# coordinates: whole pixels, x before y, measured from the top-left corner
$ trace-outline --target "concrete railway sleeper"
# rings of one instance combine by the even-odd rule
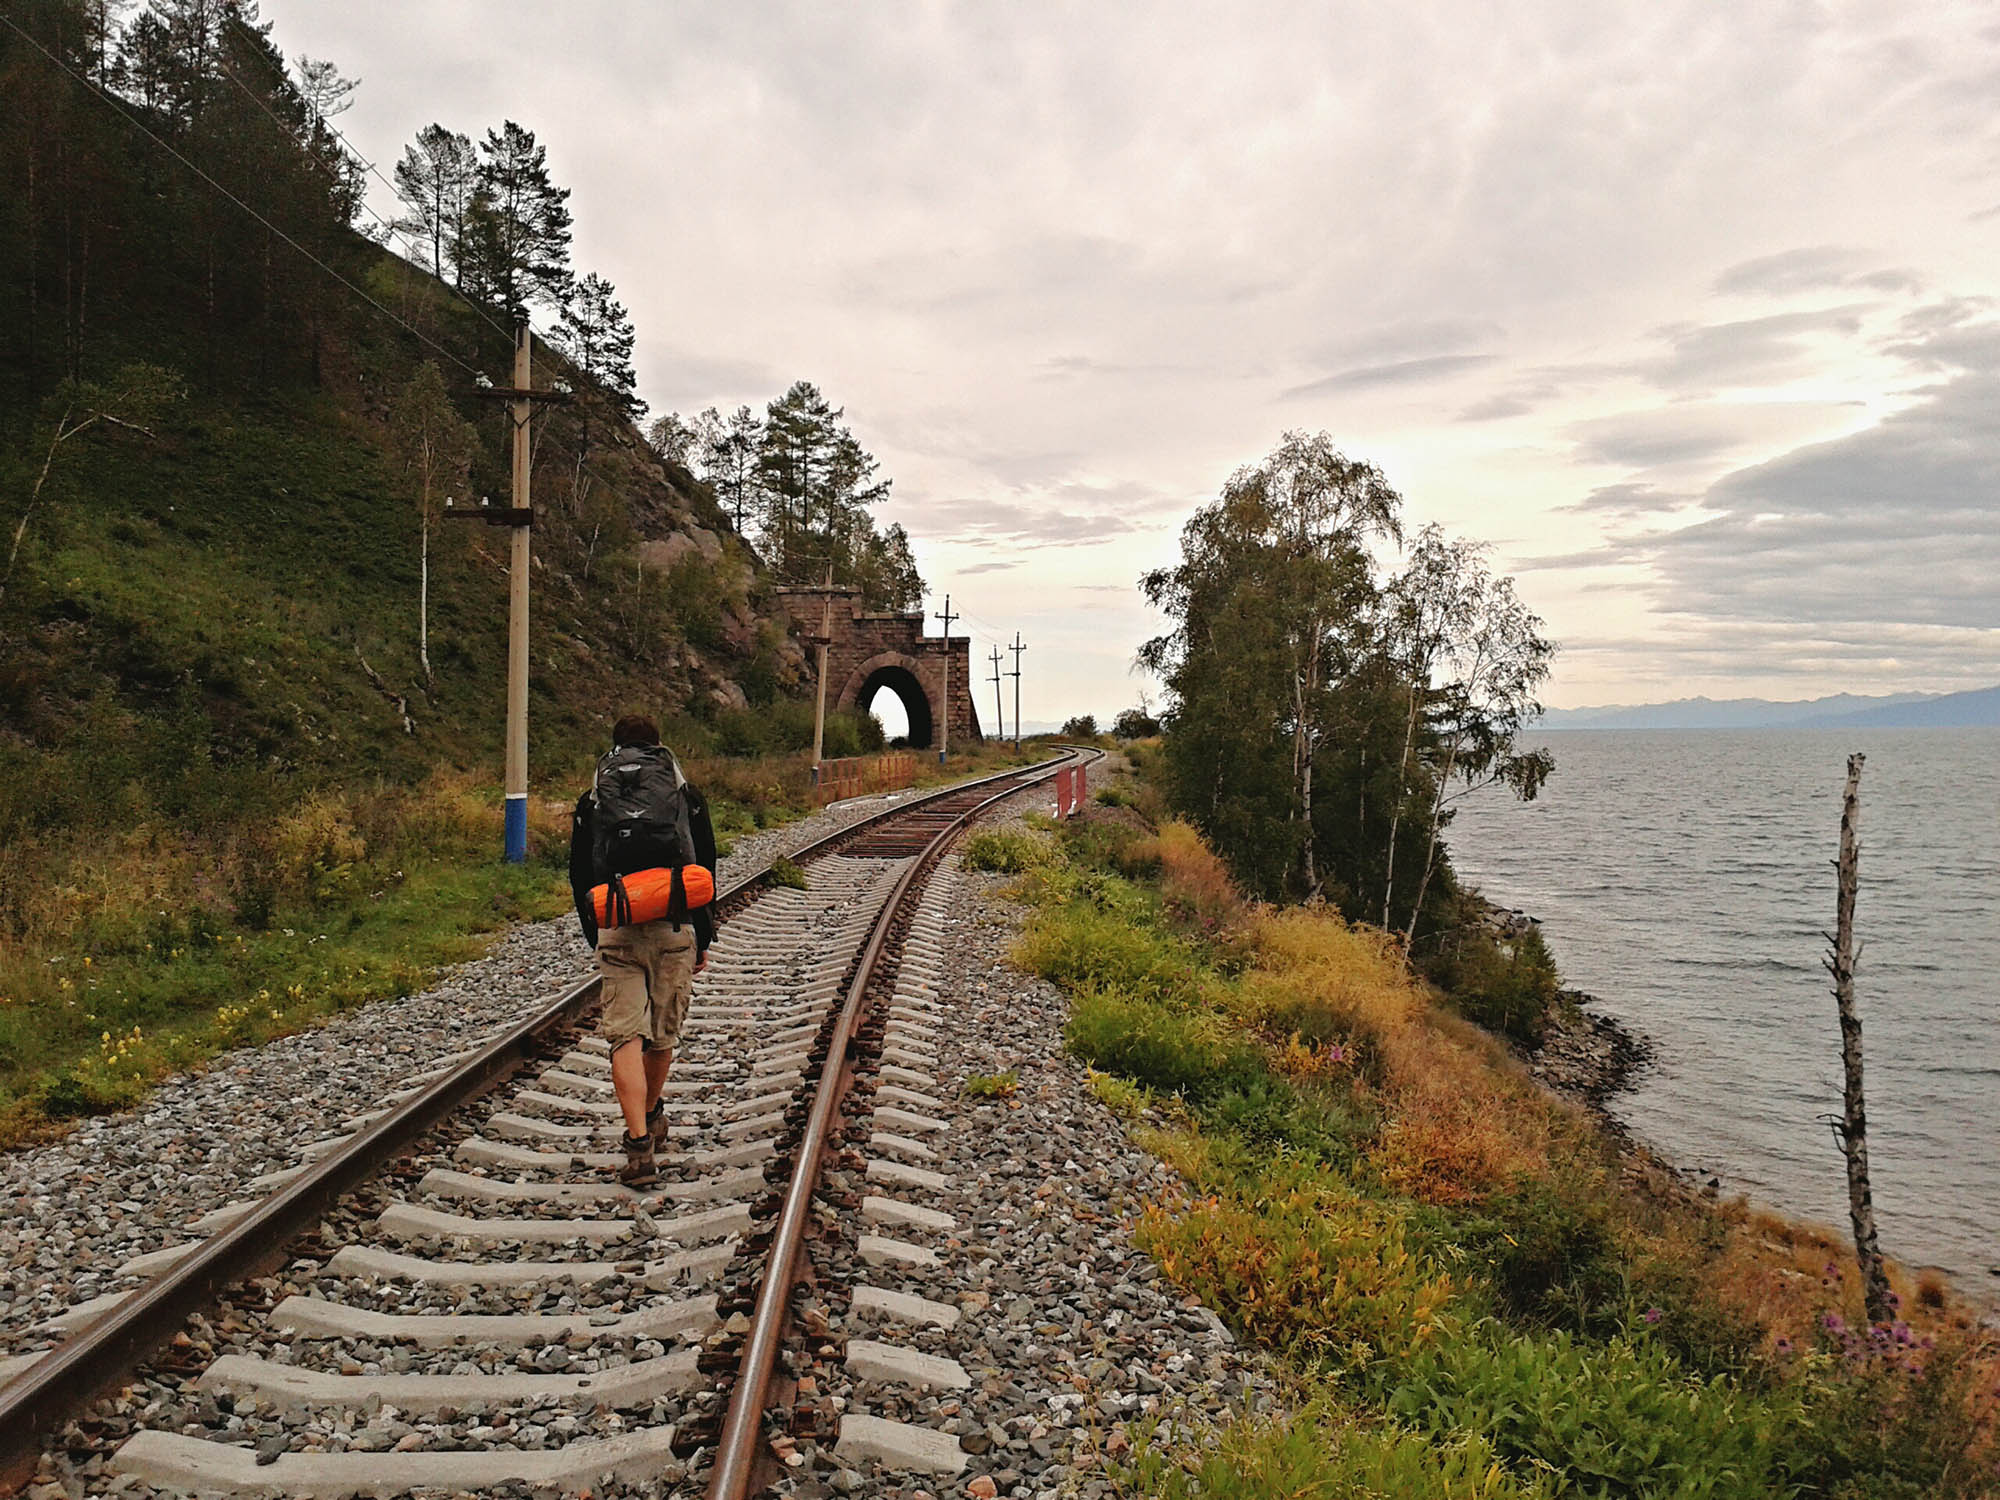
[[[156,1278],[135,1290],[72,1309],[71,1336],[53,1352],[0,1366],[0,1457],[18,1485],[33,1474],[52,1437],[61,1455],[56,1472],[99,1488],[231,1495],[398,1495],[412,1490],[595,1490],[705,1479],[727,1495],[777,1473],[766,1406],[783,1407],[787,1391],[771,1381],[822,1159],[832,1159],[835,1107],[850,1104],[847,1138],[864,1142],[878,1189],[862,1206],[862,1236],[887,1242],[946,1223],[919,1136],[937,1125],[924,1114],[925,911],[950,900],[932,873],[944,844],[980,808],[1046,779],[1056,761],[904,805],[793,854],[810,865],[808,888],[772,887],[757,875],[722,893],[730,925],[699,982],[667,1098],[669,1139],[659,1185],[635,1191],[610,1179],[621,1132],[602,1043],[577,1031],[594,998],[594,981],[576,986],[541,1014],[476,1042],[302,1152],[297,1165],[267,1175],[266,1195],[216,1209],[190,1228],[203,1237],[144,1256],[120,1270]],[[850,1350],[857,1367],[952,1378],[887,1344]],[[856,1289],[855,1306],[882,1308],[884,1318],[930,1316],[893,1285]],[[839,1435],[843,1453],[891,1441],[859,1415]],[[869,1100],[872,1118],[855,1138],[854,1100]],[[690,1473],[720,1442],[714,1474]]]

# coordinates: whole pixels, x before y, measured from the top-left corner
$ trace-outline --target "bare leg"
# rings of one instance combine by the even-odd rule
[[[675,1054],[671,1049],[647,1050],[644,1055],[644,1064],[647,1105],[649,1111],[659,1103],[673,1063]]]
[[[611,1055],[611,1071],[615,1095],[624,1119],[627,1138],[635,1138],[647,1134],[648,1066],[640,1041],[636,1038],[620,1045]]]

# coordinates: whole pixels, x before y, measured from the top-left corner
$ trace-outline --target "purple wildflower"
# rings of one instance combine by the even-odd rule
[[[1664,1310],[1656,1306],[1647,1309],[1643,1315],[1645,1322],[1649,1325],[1657,1325],[1665,1316]]]
[[[1844,1331],[1846,1326],[1843,1318],[1838,1313],[1828,1312],[1822,1318],[1822,1325],[1825,1330],[1831,1333],[1840,1333]]]

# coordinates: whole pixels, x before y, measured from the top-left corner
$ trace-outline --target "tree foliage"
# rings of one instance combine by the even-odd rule
[[[570,190],[555,186],[548,172],[546,150],[529,130],[509,119],[497,130],[489,129],[481,142],[461,251],[461,286],[498,309],[525,309],[531,301],[560,309],[570,289],[571,216],[567,206]]]
[[[1175,627],[1141,648],[1140,663],[1161,675],[1169,688],[1164,759],[1171,797],[1262,895],[1328,899],[1414,936],[1443,856],[1441,836],[1458,789],[1499,781],[1530,797],[1551,768],[1545,752],[1520,752],[1515,738],[1537,712],[1532,690],[1546,675],[1550,647],[1506,580],[1476,569],[1463,580],[1470,597],[1447,612],[1421,587],[1439,534],[1427,527],[1414,541],[1415,570],[1384,580],[1374,549],[1401,540],[1400,498],[1375,466],[1345,457],[1325,434],[1288,433],[1266,460],[1238,471],[1185,525],[1180,563],[1145,574],[1140,587]]]
[[[591,272],[573,284],[554,332],[554,345],[571,360],[577,371],[620,416],[631,421],[643,415],[646,403],[636,395],[636,378],[632,362],[636,334],[629,316],[615,297],[611,282]],[[587,453],[590,439],[587,402],[582,409],[580,442]]]
[[[456,287],[463,284],[462,251],[474,194],[477,159],[471,138],[434,122],[420,131],[415,143],[406,148],[394,171],[396,188],[405,204],[405,212],[392,224],[430,257],[428,267],[440,280],[450,280]]]
[[[876,478],[879,465],[842,422],[843,414],[811,382],[799,381],[769,404],[762,419],[746,405],[725,419],[713,407],[688,420],[673,412],[654,422],[648,435],[657,452],[704,477],[741,532],[751,525],[772,568],[783,581],[805,584],[822,582],[830,568],[837,583],[859,588],[868,608],[904,612],[920,609],[925,590],[904,529],[896,523],[878,530],[868,508],[886,498],[892,481]]]

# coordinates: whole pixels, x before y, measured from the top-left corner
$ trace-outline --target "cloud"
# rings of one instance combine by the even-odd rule
[[[1650,577],[1644,587],[1658,608],[1704,622],[1720,642],[1730,628],[1783,626],[1851,650],[1928,666],[1927,671],[1966,670],[1982,650],[1989,677],[2000,657],[2000,510],[1992,499],[2000,490],[2000,324],[1940,334],[1925,348],[1930,362],[1948,374],[1911,405],[1856,433],[1795,448],[1771,460],[1735,470],[1709,485],[1699,500],[1707,518],[1676,530],[1621,533],[1596,550],[1571,556],[1568,566],[1640,565]]]
[[[1659,331],[1670,347],[1663,355],[1638,363],[1634,372],[1661,388],[1682,392],[1728,387],[1773,386],[1814,372],[1829,362],[1813,348],[1813,339],[1823,336],[1850,341],[1861,331],[1863,308],[1856,305],[1810,311],[1779,313],[1751,319],[1706,325],[1677,324]]]
[[[1350,390],[1419,383],[1448,378],[1492,362],[1496,356],[1482,353],[1441,355],[1352,368],[1288,389],[1281,393],[1280,399],[1294,399]]]
[[[709,355],[680,348],[651,346],[642,350],[643,394],[660,413],[683,405],[708,404],[753,397],[757,405],[780,393],[788,383],[771,365],[752,359]]]
[[[1441,354],[1451,354],[1504,341],[1505,329],[1489,318],[1464,317],[1405,321],[1383,325],[1358,334],[1327,340],[1307,353],[1308,362],[1319,365],[1345,365],[1357,363],[1391,363]]]
[[[1877,265],[1877,257],[1858,249],[1821,245],[1798,248],[1737,263],[1720,274],[1711,289],[1720,295],[1779,296],[1828,289],[1864,289],[1888,293],[1920,291],[1924,282],[1910,270]]]
[[[1717,463],[1729,455],[1759,448],[1765,450],[1823,431],[1850,409],[1847,404],[1826,402],[1697,402],[1685,401],[1587,419],[1564,430],[1580,460],[1632,469],[1673,469]]]
[[[1684,510],[1698,497],[1683,491],[1665,491],[1645,482],[1628,482],[1599,487],[1582,500],[1559,509],[1568,513],[1609,515],[1624,518]]]
[[[928,541],[1028,546],[1054,544],[1089,545],[1134,531],[1132,523],[1116,515],[1073,511],[994,500],[965,498],[934,501],[924,507],[925,536]]]
[[[958,576],[970,576],[985,573],[1010,570],[1020,566],[1019,559],[1003,561],[988,561],[954,569],[953,572]]]

